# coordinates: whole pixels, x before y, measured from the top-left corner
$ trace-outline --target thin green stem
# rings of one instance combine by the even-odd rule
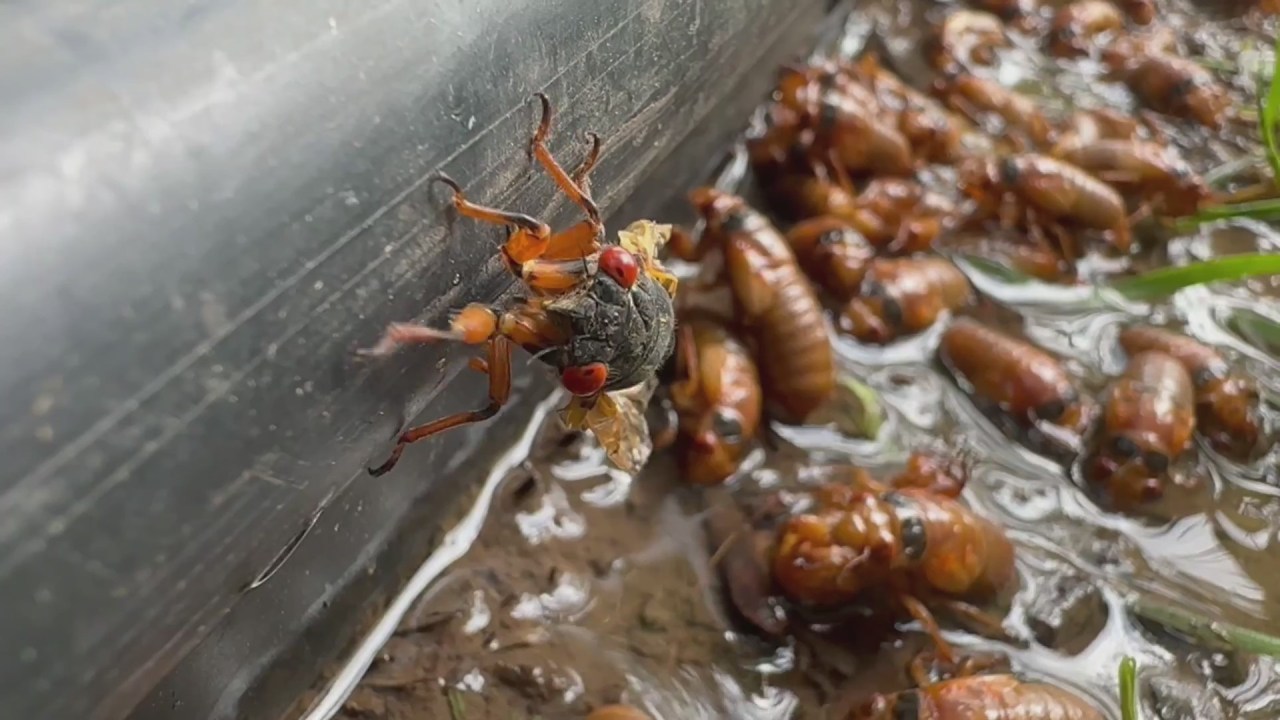
[[[1275,355],[1280,355],[1280,323],[1254,310],[1246,308],[1237,308],[1232,310],[1226,321],[1227,327],[1234,331],[1251,344],[1263,351]]]
[[[1110,291],[1130,300],[1145,301],[1168,296],[1186,287],[1213,282],[1233,281],[1259,276],[1280,275],[1280,253],[1251,253],[1232,255],[1182,266],[1160,268],[1133,276],[1113,279],[1096,286],[1091,295],[1061,301],[1082,305],[1104,302],[1103,296]],[[1062,286],[1054,286],[988,260],[965,255],[959,255],[969,266],[981,274],[998,279],[1004,283],[1045,288],[1046,296],[1062,292]]]
[[[460,693],[455,689],[450,688],[446,694],[450,712],[451,720],[465,720],[465,705]]]
[[[1137,681],[1136,676],[1137,664],[1133,657],[1125,656],[1122,660],[1119,667],[1119,690],[1122,720],[1140,720],[1139,707],[1137,696]]]
[[[1250,155],[1233,159],[1208,171],[1204,175],[1205,181],[1211,186],[1217,188],[1225,186],[1232,180],[1244,173],[1255,170],[1255,166],[1260,166],[1264,161],[1259,157]]]
[[[1280,254],[1263,253],[1233,255],[1184,266],[1160,268],[1135,276],[1113,280],[1109,286],[1129,299],[1142,300],[1169,295],[1185,287],[1211,282],[1232,281],[1255,276],[1280,274]]]
[[[1277,123],[1280,119],[1280,37],[1276,38],[1274,65],[1267,90],[1260,111],[1260,131],[1268,160],[1272,168],[1274,182],[1280,187],[1280,148],[1277,141]]]
[[[1280,638],[1220,621],[1215,621],[1175,607],[1140,599],[1131,602],[1130,607],[1135,614],[1192,637],[1208,645],[1228,648],[1247,653],[1280,658]]]
[[[1176,229],[1182,231],[1189,230],[1203,223],[1219,220],[1239,218],[1250,218],[1265,221],[1273,221],[1280,220],[1280,200],[1274,199],[1252,201],[1212,206],[1205,209],[1194,215],[1179,219],[1175,225]]]

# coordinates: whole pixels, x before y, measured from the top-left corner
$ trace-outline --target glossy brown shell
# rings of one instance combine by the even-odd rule
[[[722,482],[735,472],[759,431],[762,412],[762,399],[758,370],[748,348],[719,323],[703,318],[685,319],[681,338],[692,336],[697,375],[693,380],[679,379],[671,386],[671,398],[679,419],[679,453],[682,478],[696,484],[714,484]],[[740,431],[737,438],[726,437],[716,420],[724,415],[737,422]]]
[[[787,234],[787,238],[806,274],[835,299],[845,301],[857,294],[871,262],[876,257],[876,250],[861,233],[839,218],[827,216],[809,219],[796,224]]]
[[[840,319],[841,329],[864,342],[883,344],[928,328],[946,311],[955,310],[971,302],[974,296],[972,288],[964,274],[951,261],[936,257],[913,257],[909,258],[878,258],[870,264],[859,296],[848,303]]]
[[[890,582],[891,578],[932,591],[957,596],[988,595],[1007,587],[1014,578],[1014,550],[1002,528],[977,515],[957,501],[917,488],[905,488],[888,492],[856,494],[845,508],[827,508],[815,514],[798,515],[783,526],[774,560],[774,578],[791,599],[823,606],[853,601],[863,590]]]
[[[1028,342],[1013,337],[968,318],[958,318],[944,331],[939,348],[940,360],[956,375],[971,386],[979,398],[1007,413],[1025,425],[1039,419],[1055,423],[1061,422],[1076,433],[1083,432],[1084,415],[1079,406],[1080,398],[1073,381],[1057,358]]]
[[[1160,351],[1177,359],[1189,373],[1195,390],[1197,422],[1200,431],[1208,437],[1217,449],[1243,455],[1247,454],[1256,446],[1263,431],[1259,408],[1260,401],[1256,385],[1248,378],[1234,372],[1224,358],[1216,349],[1187,336],[1159,328],[1144,326],[1133,326],[1122,330],[1119,339],[1121,345],[1130,356],[1147,351]]]
[[[1189,447],[1195,426],[1192,382],[1183,365],[1174,357],[1162,352],[1145,351],[1132,357],[1122,377],[1110,386],[1104,416],[1104,432],[1109,436],[1124,435],[1145,450],[1157,450],[1174,459]]]
[[[1169,355],[1181,362],[1194,381],[1200,376],[1223,376],[1228,373],[1229,367],[1222,355],[1213,348],[1185,335],[1160,328],[1145,326],[1131,326],[1123,329],[1119,335],[1119,343],[1126,353],[1131,357],[1147,351],[1156,351]]]
[[[836,364],[823,309],[813,288],[802,272],[787,240],[766,217],[735,196],[713,192],[717,197],[703,211],[710,216],[703,240],[723,249],[726,270],[742,320],[754,342],[769,414],[782,422],[799,423],[831,397],[835,387]]]
[[[1012,180],[1012,189],[1038,209],[1054,217],[1098,230],[1114,229],[1127,224],[1128,214],[1122,198],[1113,188],[1077,166],[1044,155],[1024,154],[1005,161],[1008,165],[1002,169],[1003,174]]]
[[[1126,82],[1135,95],[1147,106],[1159,112],[1193,120],[1211,129],[1221,129],[1231,102],[1230,95],[1217,81],[1211,73],[1193,60],[1158,52],[1138,60],[1126,75]]]

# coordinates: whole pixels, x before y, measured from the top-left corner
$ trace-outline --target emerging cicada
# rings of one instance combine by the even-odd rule
[[[544,114],[532,141],[533,154],[563,192],[585,212],[587,219],[555,234],[547,224],[527,215],[478,205],[466,199],[459,183],[442,175],[436,179],[453,190],[453,204],[459,214],[482,222],[511,227],[512,232],[500,251],[509,270],[520,279],[530,295],[504,308],[473,302],[456,315],[447,331],[404,322],[390,325],[379,342],[361,354],[382,356],[402,345],[447,340],[486,346],[486,358],[474,358],[470,367],[489,375],[489,403],[482,409],[452,415],[403,431],[388,461],[369,471],[378,476],[389,471],[409,444],[455,427],[489,419],[509,400],[511,344],[518,345],[558,371],[563,385],[573,396],[560,416],[570,428],[591,430],[615,465],[630,472],[646,462],[651,448],[643,416],[644,388],[672,353],[675,345],[674,295],[678,281],[660,262],[657,254],[670,236],[671,226],[641,220],[620,232],[617,244],[605,244],[603,221],[587,187],[589,174],[599,156],[600,138],[591,132],[592,147],[586,159],[572,175],[566,173],[546,148],[553,112],[546,95],[537,94]]]

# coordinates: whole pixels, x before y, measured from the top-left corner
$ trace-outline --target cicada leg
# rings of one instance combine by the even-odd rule
[[[592,143],[587,156],[572,175],[572,181],[586,194],[590,195],[590,181],[589,176],[598,161],[602,144],[601,138],[595,132],[587,131],[584,136]]]
[[[577,256],[571,259],[552,259],[542,258],[524,263],[520,269],[521,280],[531,289],[540,294],[549,296],[564,294],[576,288],[592,274],[592,266],[584,256]]]
[[[375,345],[357,353],[368,356],[385,356],[406,344],[424,344],[442,340],[456,341],[471,345],[486,344],[486,358],[471,358],[469,368],[489,375],[489,404],[481,409],[452,415],[405,431],[401,434],[389,459],[380,466],[369,471],[374,476],[383,475],[392,469],[407,446],[420,440],[456,427],[485,420],[493,416],[508,401],[511,385],[511,344],[516,343],[532,353],[562,344],[568,340],[568,331],[559,325],[536,303],[522,304],[501,315],[488,306],[474,303],[465,308],[453,319],[450,329],[444,330],[406,323],[393,323]]]
[[[470,345],[480,345],[500,334],[534,354],[547,348],[565,344],[570,338],[569,330],[548,313],[544,306],[536,301],[526,301],[501,314],[494,308],[478,303],[469,304],[454,317],[447,331],[409,323],[392,323],[374,346],[356,351],[359,355],[377,357],[389,355],[403,345],[426,344],[442,340],[460,342]]]
[[[955,678],[970,677],[990,672],[1007,672],[1008,662],[1006,658],[994,654],[974,655],[967,655],[955,662],[945,661],[929,650],[923,650],[914,656],[908,666],[908,674],[917,687],[924,688],[936,683]]]
[[[898,599],[911,617],[920,623],[926,634],[930,637],[934,644],[937,656],[945,663],[954,663],[955,653],[949,642],[943,637],[939,626],[933,615],[923,603],[912,595],[904,593],[898,595]]]
[[[456,181],[444,174],[436,175],[435,181],[446,185],[453,190],[453,204],[460,215],[482,222],[515,228],[501,250],[512,273],[518,274],[518,268],[524,263],[542,256],[553,235],[548,225],[528,215],[480,205],[467,200],[461,187]]]
[[[406,447],[410,444],[453,428],[486,420],[494,416],[509,401],[511,386],[511,342],[501,335],[494,335],[487,343],[487,357],[483,367],[489,378],[489,402],[484,408],[458,413],[406,430],[400,436],[388,459],[380,466],[370,469],[369,473],[375,477],[380,476],[390,471],[398,462]],[[473,364],[473,369],[480,369]]]
[[[1168,136],[1164,129],[1164,121],[1158,113],[1148,109],[1141,109],[1138,114],[1141,121],[1141,125],[1147,129],[1153,141],[1162,145],[1167,145],[1171,143]]]
[[[679,226],[673,226],[668,243],[668,247],[672,255],[686,262],[699,262],[708,254],[712,243],[703,242],[702,238],[695,239],[692,233]]]
[[[1025,218],[1025,211],[1015,197],[1010,193],[1002,193],[997,206],[996,214],[1001,228],[1008,230],[1016,228],[1020,220]]]
[[[482,206],[467,200],[459,184],[442,173],[436,180],[449,186],[454,192],[453,203],[459,214],[483,222],[514,227],[514,231],[503,247],[503,253],[512,271],[518,274],[523,264],[549,254],[550,259],[565,259],[585,257],[598,249],[598,238],[603,229],[598,207],[582,187],[599,158],[600,138],[592,132],[588,136],[593,144],[587,157],[571,178],[547,151],[545,144],[552,117],[549,100],[543,95],[538,94],[543,106],[543,116],[532,142],[533,153],[552,176],[556,183],[588,215],[588,220],[562,233],[553,234],[548,225],[528,215]]]
[[[1277,189],[1273,183],[1265,182],[1250,185],[1228,193],[1217,193],[1210,199],[1213,204],[1239,203],[1272,199],[1277,198]]]
[[[990,127],[988,112],[978,106],[956,92],[951,92],[946,99],[946,104],[953,110],[979,128]],[[1005,137],[1014,143],[1014,151],[1023,152],[1016,137]]]
[[[960,600],[948,598],[937,600],[937,606],[958,621],[969,631],[987,638],[1011,643],[1018,641],[1005,628],[1001,619],[969,603]]]
[[[908,667],[908,673],[914,685],[919,688],[926,688],[938,682],[950,674],[947,667],[939,661],[936,655],[928,650],[923,650],[915,655],[910,661]]]
[[[486,342],[499,332],[499,315],[494,309],[479,303],[474,303],[465,307],[452,321],[449,330],[438,329],[410,323],[393,323],[389,325],[381,338],[371,347],[357,350],[358,355],[380,357],[388,355],[404,345],[427,344],[442,340],[454,341],[472,345],[478,345]]]
[[[1044,218],[1031,207],[1027,207],[1025,211],[1026,223],[1028,234],[1040,247],[1049,248],[1061,256],[1073,268],[1076,261],[1083,257],[1083,253],[1071,232],[1058,222],[1050,218]],[[1053,235],[1052,241],[1046,235],[1046,231]]]
[[[849,174],[839,160],[835,149],[829,149],[821,166],[823,172],[835,180],[836,184],[851,197],[857,198],[859,194]]]
[[[600,235],[602,228],[597,218],[589,218],[551,237],[541,257],[548,260],[580,260],[591,255],[600,249]],[[601,141],[598,135],[592,132],[585,133],[592,145],[583,161],[573,174],[572,183],[579,187],[584,195],[589,195],[589,175],[598,161],[601,148]],[[545,291],[550,289],[534,285],[535,289]],[[525,275],[530,274],[526,268]]]
[[[1153,203],[1147,202],[1143,202],[1127,217],[1127,223],[1131,226],[1136,224],[1153,216],[1154,212],[1153,207]]]
[[[529,282],[528,276],[546,276],[549,270],[535,266],[544,257],[555,265],[572,258],[579,267],[568,272],[575,277],[568,287],[573,287],[590,272],[582,259],[592,254],[598,247],[596,229],[588,222],[582,222],[561,233],[552,234],[549,226],[528,215],[506,211],[473,203],[466,199],[459,184],[448,176],[438,175],[436,181],[449,186],[454,192],[453,203],[459,214],[483,222],[515,228],[503,246],[502,253],[509,270],[526,281],[536,291],[553,294],[564,291],[566,283],[563,273],[551,270],[555,278],[541,285]]]
[[[594,201],[586,191],[559,165],[546,146],[546,139],[549,134],[553,116],[553,112],[549,98],[544,93],[536,93],[542,108],[542,118],[531,142],[532,154],[550,175],[561,191],[583,210],[594,230],[599,234],[603,228],[600,212]],[[585,180],[586,175],[580,168],[579,172]]]
[[[917,488],[945,497],[956,498],[960,496],[968,480],[969,472],[969,456],[959,453],[947,458],[924,452],[916,452],[911,455],[905,468],[894,479],[892,483],[896,489]]]

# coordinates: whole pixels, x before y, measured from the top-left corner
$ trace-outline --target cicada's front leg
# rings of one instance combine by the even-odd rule
[[[598,158],[599,140],[597,136],[592,136],[593,148],[587,159],[572,177],[562,168],[546,146],[553,118],[553,112],[549,98],[544,93],[538,93],[534,96],[540,101],[542,112],[540,123],[531,141],[531,152],[569,199],[580,207],[587,216],[587,222],[593,230],[593,236],[597,237],[604,231],[600,212],[594,201],[584,187],[589,182],[588,175]]]
[[[594,133],[586,133],[591,145],[586,157],[572,175],[568,175],[550,153],[545,144],[550,128],[552,117],[551,105],[545,95],[537,94],[543,109],[542,119],[531,143],[531,151],[551,176],[561,190],[586,213],[587,219],[551,236],[537,257],[521,257],[518,273],[531,290],[544,295],[558,295],[575,289],[596,271],[594,259],[601,248],[600,240],[604,228],[599,211],[589,193],[589,175],[599,160],[602,140]]]

